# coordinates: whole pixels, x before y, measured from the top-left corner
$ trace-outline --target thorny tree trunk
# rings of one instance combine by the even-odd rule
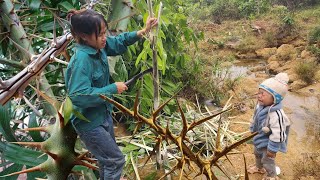
[[[0,14],[3,22],[9,33],[10,38],[31,54],[35,54],[33,50],[30,42],[27,38],[27,36],[18,16],[17,15],[14,11],[14,7],[11,1],[12,0],[0,0]],[[44,75],[40,78],[40,89],[47,93],[46,94],[55,99],[55,97],[48,82],[48,81]],[[45,102],[44,107],[44,108],[47,113],[52,116],[56,114],[56,112],[52,106],[46,103]],[[22,62],[24,62],[28,63],[30,61],[29,56],[25,53],[21,52],[23,58]]]
[[[43,131],[50,134],[50,138],[43,142],[18,142],[14,143],[40,149],[41,150],[48,155],[48,159],[40,165],[24,170],[6,175],[8,176],[37,171],[41,171],[46,173],[49,180],[57,180],[66,179],[75,165],[81,165],[93,169],[97,169],[97,167],[87,162],[93,162],[86,158],[86,153],[79,155],[81,154],[76,153],[74,149],[76,138],[77,137],[70,123],[66,124],[64,119],[59,112],[55,124],[47,127],[41,127],[25,129],[23,131]],[[66,33],[56,43],[56,45],[49,48],[41,56],[34,60],[35,64],[29,63],[29,68],[35,68],[29,72],[28,67],[25,68],[14,77],[5,82],[1,81],[0,88],[10,83],[15,83],[10,87],[14,88],[4,88],[4,96],[0,96],[0,102],[4,102],[4,100],[12,97],[8,91],[16,91],[23,90],[24,86],[37,74],[42,71],[45,66],[56,56],[62,52],[70,41],[71,37],[70,33]],[[0,0],[2,4],[9,3],[5,5],[1,6],[1,8],[9,9],[6,14],[9,17],[13,17],[13,20],[7,21],[7,27],[9,31],[16,31],[16,34],[9,34],[15,37],[17,42],[21,42],[22,38],[26,44],[20,45],[29,50],[28,51],[33,53],[32,49],[18,18],[14,13],[12,4],[9,0],[3,1]],[[39,95],[52,104],[52,108],[57,104],[56,101],[47,96],[49,92],[43,93],[40,91],[36,90]],[[114,10],[121,9],[130,8],[128,1],[122,1],[114,6]],[[119,18],[129,17],[130,11],[125,11]],[[19,30],[12,30],[13,27]],[[13,87],[14,85],[19,86],[17,87]],[[25,81],[21,80],[25,79]]]

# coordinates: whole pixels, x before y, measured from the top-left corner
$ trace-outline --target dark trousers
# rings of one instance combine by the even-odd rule
[[[123,155],[116,143],[115,139],[113,126],[112,117],[109,115],[107,119],[105,120],[103,124],[89,131],[81,132],[76,132],[79,134],[80,138],[84,143],[87,149],[98,159],[100,172],[100,180],[119,180],[121,176],[122,170],[125,163],[125,160]]]

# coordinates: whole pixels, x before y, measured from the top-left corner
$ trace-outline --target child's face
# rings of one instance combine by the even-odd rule
[[[90,35],[86,35],[86,41],[87,45],[88,45],[98,50],[99,49],[101,49],[105,47],[106,43],[106,33],[107,29],[104,23],[102,21],[101,25],[101,29],[100,34],[99,33],[97,39],[96,36],[94,33]]]
[[[258,92],[258,101],[259,105],[264,106],[269,106],[273,104],[274,102],[273,96],[267,91],[263,89],[260,88]]]

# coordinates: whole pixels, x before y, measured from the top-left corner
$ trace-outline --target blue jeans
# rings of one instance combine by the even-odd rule
[[[100,180],[119,180],[121,176],[122,170],[125,163],[125,160],[123,155],[116,143],[114,133],[113,126],[112,117],[109,115],[103,124],[89,131],[81,132],[76,131],[79,134],[80,138],[84,143],[87,149],[98,159],[100,172]]]

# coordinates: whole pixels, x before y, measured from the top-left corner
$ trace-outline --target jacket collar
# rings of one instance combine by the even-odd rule
[[[85,52],[90,55],[95,55],[100,51],[98,51],[95,49],[89,46],[81,44],[76,43],[75,48],[76,50],[80,50]]]

